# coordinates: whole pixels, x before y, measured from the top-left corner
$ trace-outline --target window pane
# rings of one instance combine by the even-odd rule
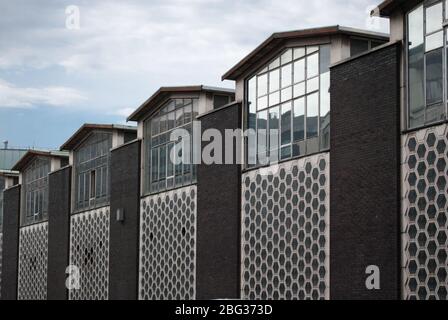
[[[192,106],[191,104],[184,106],[184,124],[187,124],[191,122],[192,120]]]
[[[176,124],[176,119],[175,114],[174,112],[170,112],[168,115],[168,130],[170,130],[174,128]]]
[[[294,98],[305,95],[306,86],[306,82],[301,82],[303,83],[296,84],[294,87]]]
[[[269,110],[269,124],[270,144],[270,151],[277,150],[279,146],[278,139],[275,139],[275,137],[279,137],[279,107],[276,107]]]
[[[153,149],[151,153],[151,174],[152,180],[153,182],[158,181],[158,149]]]
[[[281,68],[281,87],[284,88],[291,85],[292,83],[292,64],[289,64]]]
[[[256,112],[256,78],[254,77],[248,81],[248,102],[249,112],[254,113]]]
[[[292,61],[292,49],[288,49],[285,53],[282,54],[281,59],[281,64],[283,65]]]
[[[269,95],[269,107],[279,104],[280,100],[280,92],[276,92]]]
[[[267,112],[266,110],[258,113],[257,118],[257,145],[258,155],[265,155],[267,150]]]
[[[275,91],[279,90],[280,80],[280,70],[278,69],[275,70],[270,72],[269,75],[269,92],[271,93]]]
[[[293,129],[293,135],[294,141],[304,140],[304,132],[305,102],[305,98],[300,98],[294,101],[294,108]]]
[[[182,108],[176,110],[176,124],[177,128],[178,126],[182,126],[184,117],[184,109]]]
[[[307,57],[307,79],[313,78],[319,74],[319,54],[317,53]]]
[[[161,146],[163,147],[160,147],[159,173],[159,180],[162,180],[166,178],[166,146]]]
[[[426,102],[428,105],[443,101],[443,72],[442,68],[443,62],[443,52],[442,48],[439,49],[426,54]]]
[[[294,48],[293,53],[294,60],[296,60],[305,56],[305,48]]]
[[[268,106],[268,97],[266,96],[259,98],[257,102],[257,110],[261,110],[267,108]]]
[[[411,128],[420,126],[424,124],[425,95],[424,90],[424,50],[423,43],[424,45],[423,26],[424,22],[423,17],[423,6],[421,6],[409,14],[408,19],[409,47],[408,57],[409,71],[408,78],[409,76],[409,86],[408,90],[409,98],[409,124]]]
[[[310,46],[306,47],[306,54],[308,55],[315,52],[319,50],[319,47],[317,46]]]
[[[174,159],[171,154],[172,150],[173,150],[174,144],[170,144],[168,145],[167,156],[167,161],[168,165],[167,170],[167,177],[170,177],[174,175],[174,161],[171,161]]]
[[[432,50],[436,49],[440,47],[443,47],[443,31],[441,31],[439,32],[426,37],[426,44],[425,51],[428,52]]]
[[[281,107],[281,146],[286,145],[291,143],[291,102],[290,102],[283,104]]]
[[[442,29],[443,19],[443,6],[441,2],[437,4],[430,7],[426,8],[426,34],[428,34],[436,31],[440,29]]]
[[[282,90],[281,95],[281,101],[284,102],[292,99],[292,87],[288,87],[288,88]]]
[[[280,58],[276,58],[273,62],[270,63],[268,67],[270,71],[271,70],[274,69],[280,66]]]
[[[319,90],[319,77],[317,77],[313,79],[307,81],[307,93],[310,93]]]
[[[193,105],[192,103],[193,109],[193,120],[196,120],[196,118],[199,114],[199,103],[198,99],[193,99]]]
[[[294,83],[296,83],[301,82],[305,80],[305,59],[301,59],[303,60],[296,61],[294,64]]]
[[[307,116],[306,124],[307,130],[307,136],[306,134],[307,139],[308,139],[312,137],[316,137],[318,134],[318,110],[319,94],[315,93],[308,96],[307,97],[307,110],[306,108]]]
[[[258,97],[262,96],[267,94],[268,84],[268,76],[269,75],[265,74],[261,76],[260,75],[257,79],[258,85],[258,94],[257,92]]]
[[[248,128],[250,131],[251,129],[250,134],[252,134],[251,138],[248,137],[246,140],[247,142],[247,147],[248,157],[247,159],[249,164],[256,164],[256,125],[257,117],[255,112],[250,111],[248,115]]]

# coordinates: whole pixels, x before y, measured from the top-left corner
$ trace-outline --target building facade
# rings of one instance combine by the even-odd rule
[[[66,153],[28,152],[13,168],[19,172],[18,185],[9,181],[2,197],[4,221],[0,242],[4,248],[0,261],[2,299],[60,299],[83,300],[101,299],[180,300],[203,299],[399,299],[447,299],[447,196],[448,163],[447,92],[448,0],[387,0],[371,13],[390,19],[391,35],[337,26],[275,33],[226,73],[222,79],[235,81],[235,90],[203,86],[161,87],[127,119],[138,123],[137,128],[112,125],[83,125],[60,149]]]

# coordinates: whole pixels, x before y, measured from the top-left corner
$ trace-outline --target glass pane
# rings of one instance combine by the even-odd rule
[[[303,83],[296,84],[294,87],[294,98],[305,95],[306,86],[306,82],[301,82]]]
[[[443,6],[441,2],[437,4],[430,7],[426,8],[426,34],[428,34],[436,31],[440,29],[442,29],[443,21]]]
[[[279,107],[276,107],[269,110],[269,124],[270,144],[270,150],[278,150],[279,146],[279,142],[272,138],[275,137],[279,137]]]
[[[291,102],[290,102],[283,104],[281,107],[281,146],[286,145],[291,143]]]
[[[307,57],[307,79],[313,78],[319,74],[319,54],[317,53]]]
[[[158,149],[153,149],[151,152],[151,177],[152,177],[151,181],[156,182],[154,181],[158,181]]]
[[[271,70],[274,69],[280,66],[280,58],[281,57],[277,58],[272,62],[270,63],[268,67],[270,71]]]
[[[248,81],[248,102],[249,112],[254,113],[256,112],[256,78],[254,77]]]
[[[281,93],[281,101],[284,102],[292,99],[292,87],[288,87],[290,88],[283,89]]]
[[[167,154],[167,164],[168,162],[167,169],[167,177],[170,177],[174,175],[174,163],[173,158],[174,160],[174,155],[171,154],[173,150],[174,144],[170,144],[168,145]]]
[[[281,87],[284,88],[291,85],[292,83],[292,64],[289,64],[281,68]]]
[[[307,97],[307,106],[306,110],[307,116],[306,123],[307,131],[306,129],[307,135],[306,134],[307,139],[308,139],[312,137],[316,137],[318,134],[318,118],[319,110],[318,112],[319,94],[315,93],[308,96]]]
[[[269,107],[276,105],[280,103],[280,92],[276,91],[278,92],[273,93],[269,95]]]
[[[409,80],[409,86],[408,90],[409,98],[409,124],[411,128],[417,127],[424,124],[425,93],[424,92],[424,43],[423,26],[424,22],[423,17],[423,6],[421,6],[409,14],[408,19],[409,46],[408,57],[409,70],[408,74]]]
[[[330,144],[330,95],[329,91],[330,85],[330,72],[325,73],[321,75],[320,80],[321,80],[320,103],[320,129],[321,145],[321,149],[328,149]]]
[[[258,97],[262,96],[267,94],[268,84],[268,75],[266,74],[263,75],[258,77],[257,81],[258,83],[258,94],[257,92]]]
[[[443,56],[443,49],[441,48],[426,54],[426,101],[427,105],[436,103],[442,101],[443,97]]]
[[[311,92],[319,90],[319,77],[317,77],[313,79],[307,81],[307,93],[311,93]]]
[[[260,155],[266,155],[267,147],[267,128],[268,114],[266,110],[258,113],[257,116],[257,152],[260,158]]]
[[[304,81],[305,79],[305,59],[301,59],[303,60],[296,61],[294,64],[294,83],[298,83]]]
[[[184,109],[182,108],[176,110],[176,126],[179,127],[177,126],[182,126],[184,119],[183,121],[184,117]]]
[[[169,130],[173,129],[176,125],[176,119],[175,114],[174,112],[170,112],[168,115],[168,130]]]
[[[281,59],[281,64],[283,65],[292,61],[292,49],[288,49],[285,53],[282,54]]]
[[[257,104],[257,110],[261,110],[267,108],[268,106],[268,97],[266,96],[259,98]]]
[[[196,118],[199,114],[199,103],[198,99],[194,99],[192,100],[193,102],[193,120],[196,120]]]
[[[305,48],[294,48],[293,53],[294,60],[296,60],[305,56]]]
[[[303,97],[298,99],[294,101],[294,107],[293,128],[293,135],[294,141],[304,140],[304,120],[305,114],[305,98]]]
[[[439,32],[426,37],[426,44],[425,51],[428,52],[443,46],[443,31],[441,31]]]
[[[160,154],[159,173],[159,180],[161,180],[165,179],[166,175],[166,146],[162,146],[161,148],[160,146]]]
[[[306,47],[306,54],[308,55],[315,52],[319,50],[319,47],[317,46],[310,46]]]
[[[280,70],[278,69],[275,70],[270,72],[269,75],[269,92],[271,93],[279,90],[280,82]]]
[[[330,45],[324,45],[320,46],[320,73],[322,74],[330,71],[331,57],[331,49]]]
[[[252,134],[251,138],[248,137],[246,140],[247,141],[248,159],[248,163],[251,164],[256,164],[256,124],[257,118],[256,113],[252,112],[250,112],[248,116],[248,128],[250,131],[251,129],[250,134]]]

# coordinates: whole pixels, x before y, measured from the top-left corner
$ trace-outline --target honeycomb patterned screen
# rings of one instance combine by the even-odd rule
[[[276,172],[268,173],[266,169],[256,170],[243,175],[242,184],[242,279],[241,298],[249,299],[329,299],[329,154],[325,153],[281,164],[277,168]]]
[[[80,277],[80,289],[69,289],[69,300],[108,300],[109,268],[109,236],[110,224],[109,207],[103,208],[94,210],[74,215],[71,218],[70,251],[70,265],[75,266],[79,269]]]
[[[48,251],[48,222],[38,224],[21,228],[19,234],[20,234],[19,247],[19,260],[18,283],[18,300],[46,300],[47,294],[47,273]]]
[[[148,197],[141,200],[140,252],[139,298],[143,300],[164,300],[181,299],[186,300],[195,299],[196,245],[196,185]]]
[[[405,299],[446,299],[448,286],[447,277],[448,268],[447,263],[447,200],[448,196],[447,191],[448,133],[446,124],[416,132],[403,136],[402,173],[402,206],[403,222],[402,226],[403,264],[403,291]]]

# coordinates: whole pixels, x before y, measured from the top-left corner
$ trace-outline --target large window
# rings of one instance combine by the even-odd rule
[[[48,216],[48,174],[50,170],[50,158],[38,157],[32,161],[28,167],[23,172],[23,183],[24,193],[22,209],[22,217],[21,222],[22,226],[40,222],[46,220]]]
[[[198,115],[198,99],[172,99],[157,112],[144,122],[145,154],[145,189],[146,193],[153,193],[170,189],[185,185],[190,184],[196,181],[196,166],[192,164],[193,144],[193,138],[192,122]],[[176,142],[170,140],[170,136],[174,129],[184,129],[185,136]],[[180,148],[182,140],[187,143],[187,134],[190,140],[189,149],[189,159],[186,159],[187,154],[181,154],[184,150]],[[176,160],[169,155],[177,155],[177,159],[185,161],[173,161]],[[179,150],[176,150],[176,146],[179,146]]]
[[[246,128],[257,131],[256,139],[246,139],[247,163],[250,168],[255,166],[329,149],[330,121],[330,97],[329,93],[330,79],[330,46],[326,45],[292,48],[288,49],[247,81]]]
[[[427,1],[408,14],[408,26],[407,30],[408,38],[408,99],[409,117],[408,128],[415,128],[446,119],[446,95],[444,95],[447,74],[443,71],[446,69],[446,32],[443,27],[446,16],[446,1]]]
[[[98,131],[91,134],[86,141],[83,142],[81,146],[74,151],[74,160],[75,164],[74,168],[75,186],[75,210],[78,211],[96,208],[109,204],[109,178],[110,150],[112,147],[112,134]]]

